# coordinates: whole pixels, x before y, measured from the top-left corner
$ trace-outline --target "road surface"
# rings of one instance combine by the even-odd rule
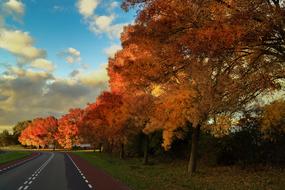
[[[0,190],[85,190],[96,189],[88,181],[80,169],[68,154],[64,153],[54,152],[56,153],[48,152],[42,152],[41,155],[23,164],[16,166],[4,171],[0,171]]]

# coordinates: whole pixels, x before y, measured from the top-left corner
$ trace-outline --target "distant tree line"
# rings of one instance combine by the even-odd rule
[[[1,134],[0,132],[0,147],[4,147],[7,146],[20,144],[18,140],[18,139],[22,132],[31,122],[32,121],[24,121],[16,124],[13,128],[12,132],[10,132],[7,130],[3,130]]]

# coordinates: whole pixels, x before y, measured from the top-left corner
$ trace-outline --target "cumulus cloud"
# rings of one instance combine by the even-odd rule
[[[81,60],[81,55],[80,51],[79,51],[76,49],[71,47],[59,53],[59,55],[65,57],[65,61],[70,64],[77,63],[75,62],[79,63]]]
[[[23,14],[25,10],[22,1],[18,0],[5,0],[4,2],[0,1],[0,48],[5,50],[16,57],[17,64],[10,64],[3,66],[4,70],[0,75],[0,127],[13,125],[17,122],[23,120],[32,119],[38,117],[44,117],[50,115],[59,116],[67,112],[69,108],[79,107],[83,107],[89,102],[94,102],[96,98],[102,91],[108,89],[108,79],[106,69],[103,67],[85,74],[84,69],[72,72],[73,77],[69,78],[62,78],[54,76],[52,72],[55,68],[54,64],[50,61],[46,59],[46,52],[42,49],[35,47],[35,43],[33,38],[29,33],[14,29],[9,28],[5,26],[5,20],[7,16],[13,16]],[[81,52],[74,48],[69,48],[64,51],[64,58],[70,57],[69,63],[81,62]],[[89,4],[92,9],[82,5],[80,9],[82,13],[87,15],[96,9],[96,5]],[[92,1],[82,0],[83,3],[89,3]]]
[[[105,54],[109,57],[112,58],[114,58],[116,52],[122,49],[121,45],[115,45],[117,44],[113,45],[108,48],[104,49]]]
[[[72,55],[78,57],[80,57],[81,54],[77,49],[73,48],[68,48],[67,52]]]
[[[79,11],[79,13],[85,17],[89,17],[92,16],[95,10],[99,4],[101,2],[98,0],[78,0],[77,5],[77,7]]]
[[[26,61],[29,60],[33,60],[37,58],[40,58],[45,56],[45,51],[41,49],[34,47],[34,41],[32,37],[26,32],[24,32],[17,30],[11,30],[3,29],[1,30],[0,31],[0,48],[4,49],[15,55],[17,57]]]
[[[107,72],[106,65],[102,65],[101,68],[92,71],[88,73],[79,73],[77,76],[78,81],[83,84],[91,86],[96,86],[98,84],[103,84],[108,83],[108,76]]]
[[[90,30],[95,33],[98,34],[106,34],[111,38],[119,38],[121,33],[122,33],[124,25],[126,25],[126,23],[117,23],[115,24],[116,15],[113,13],[102,15],[100,15],[96,13],[96,9],[99,5],[102,2],[98,0],[78,0],[77,6],[79,13],[83,16],[85,21],[88,25]],[[118,2],[114,1],[115,2],[110,3],[107,9],[111,11],[118,6]]]
[[[83,73],[75,79],[65,79],[56,77],[46,72],[42,72],[13,68],[5,75],[11,75],[14,77],[0,76],[0,106],[1,110],[0,125],[12,125],[21,120],[32,119],[36,117],[43,117],[49,115],[59,116],[67,112],[69,108],[78,107],[84,107],[89,102],[94,102],[96,98],[101,92],[107,88],[107,83],[106,79],[104,80],[92,77],[96,74],[99,78],[100,71],[96,71],[92,72],[85,77]]]
[[[23,15],[25,10],[24,4],[20,1],[22,0],[8,0],[5,4],[4,2],[4,7],[6,11],[9,11],[7,12],[11,14],[15,13],[21,15]]]
[[[55,68],[53,63],[51,61],[41,58],[35,60],[31,63],[31,67],[38,69],[46,70],[46,71],[50,72],[54,71]]]

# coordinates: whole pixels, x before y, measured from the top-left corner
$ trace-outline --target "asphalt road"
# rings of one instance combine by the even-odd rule
[[[55,152],[55,153],[44,152],[36,158],[21,165],[4,172],[0,172],[0,190],[60,190],[89,190],[93,187],[89,184],[84,175],[67,154]]]

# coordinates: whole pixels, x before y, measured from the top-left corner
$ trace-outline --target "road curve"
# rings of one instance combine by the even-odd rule
[[[89,190],[93,188],[88,182],[84,175],[69,156],[64,153],[54,152],[43,152],[40,156],[24,164],[20,165],[5,172],[0,173],[0,190]]]

